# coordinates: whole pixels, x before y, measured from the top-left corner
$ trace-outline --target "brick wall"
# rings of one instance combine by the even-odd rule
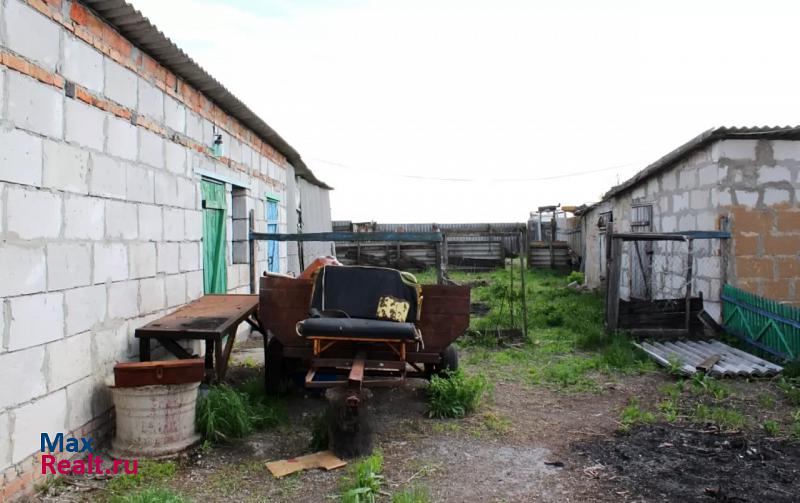
[[[203,294],[200,172],[226,181],[229,198],[228,241],[243,215],[255,210],[257,230],[265,230],[264,194],[284,194],[289,166],[284,157],[194,89],[131,44],[78,3],[58,0],[6,0],[0,4],[0,283],[0,383],[0,447],[1,499],[21,489],[29,488],[41,431],[97,431],[112,405],[105,381],[115,362],[137,358],[134,329]],[[228,287],[231,292],[249,292],[249,268],[228,243]],[[210,151],[214,132],[223,135],[224,156],[215,158]],[[260,243],[258,265],[265,270],[266,243]],[[237,205],[231,196],[234,186],[244,187]],[[285,202],[280,212],[285,223]]]

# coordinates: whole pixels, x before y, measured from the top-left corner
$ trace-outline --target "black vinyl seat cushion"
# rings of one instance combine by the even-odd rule
[[[413,340],[418,335],[413,323],[353,318],[341,318],[321,317],[307,319],[300,322],[297,327],[298,333],[304,336],[335,337],[370,338],[404,340]]]

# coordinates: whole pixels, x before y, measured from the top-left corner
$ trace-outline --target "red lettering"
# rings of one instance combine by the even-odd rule
[[[113,473],[119,473],[119,466],[123,464],[122,460],[119,460],[115,459],[113,463]]]
[[[97,457],[92,461],[94,461],[96,469],[96,473],[101,473],[102,458],[101,457]]]
[[[72,473],[75,474],[84,474],[85,472],[85,465],[83,460],[76,460],[73,462],[72,469]]]
[[[42,469],[41,473],[44,475],[48,474],[48,467],[51,471],[49,473],[55,475],[56,473],[54,465],[56,459],[54,455],[48,454],[43,454],[41,457]]]
[[[69,460],[62,460],[57,463],[58,474],[69,474],[71,470],[71,464]]]
[[[134,460],[132,461],[133,465],[133,469],[129,470],[129,460],[124,460],[125,466],[125,473],[128,474],[137,474],[138,470],[138,460]]]

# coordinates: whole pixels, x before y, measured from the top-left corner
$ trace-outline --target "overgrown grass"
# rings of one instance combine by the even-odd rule
[[[722,429],[733,430],[738,430],[745,426],[746,419],[742,412],[735,409],[717,406],[710,406],[702,403],[697,405],[693,413],[692,419],[696,422],[703,423],[710,423]]]
[[[383,456],[379,451],[349,467],[347,473],[341,483],[341,499],[342,503],[374,503],[376,499],[381,493],[381,489],[384,483],[384,478],[382,474],[383,464]]]
[[[431,503],[432,501],[429,492],[424,487],[418,486],[413,487],[397,492],[392,495],[392,503]]]
[[[483,397],[490,389],[490,385],[486,377],[482,373],[472,376],[468,376],[460,369],[443,377],[433,376],[428,387],[428,401],[429,407],[428,416],[436,418],[447,418],[464,417],[477,409]]]
[[[785,398],[791,405],[800,406],[800,379],[796,378],[787,378],[783,377],[778,383],[778,386],[784,394]]]
[[[190,501],[177,493],[168,489],[159,487],[149,487],[144,489],[123,495],[114,496],[110,499],[110,503],[187,503]]]
[[[766,420],[761,424],[762,428],[767,436],[773,437],[777,436],[780,432],[780,426],[778,422],[774,420]]]
[[[153,488],[173,478],[177,470],[176,462],[170,461],[160,461],[142,460],[137,462],[137,474],[123,474],[109,480],[106,487],[107,491],[114,497],[122,497],[134,490],[142,488]]]
[[[212,386],[207,395],[198,399],[198,411],[197,416],[198,428],[205,439],[214,442],[226,441],[232,438],[239,438],[261,429],[278,425],[285,420],[287,416],[284,404],[280,401],[265,394],[262,381],[256,377],[242,384],[240,391],[223,384]]]
[[[641,408],[637,398],[633,397],[630,400],[628,405],[621,411],[619,421],[619,429],[624,432],[629,431],[633,426],[641,424],[649,424],[655,422],[655,415],[652,413]]]

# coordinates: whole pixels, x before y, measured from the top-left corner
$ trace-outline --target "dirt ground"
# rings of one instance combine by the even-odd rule
[[[578,392],[495,376],[494,389],[487,403],[475,414],[459,421],[426,418],[425,381],[412,380],[400,388],[375,390],[369,405],[376,431],[376,446],[384,455],[385,490],[390,493],[416,485],[426,487],[435,502],[475,502],[766,501],[800,501],[800,443],[767,438],[762,434],[695,429],[659,421],[619,434],[620,412],[635,396],[643,409],[655,410],[664,386],[676,381],[662,370],[638,374],[610,376],[597,373],[598,390]],[[295,390],[287,399],[289,423],[225,444],[195,450],[179,460],[177,474],[164,484],[194,502],[320,502],[335,500],[344,471],[306,471],[277,480],[265,469],[265,462],[310,453],[311,421],[327,404],[322,396]],[[251,343],[237,349],[228,379],[235,384],[258,374],[264,354],[260,344]],[[68,484],[52,497],[40,497],[40,501],[104,501],[103,481],[88,484],[78,481],[77,485]],[[768,382],[728,382],[734,396],[764,396],[775,388]],[[743,410],[760,406],[731,397]],[[481,369],[480,363],[472,363],[467,370]]]

